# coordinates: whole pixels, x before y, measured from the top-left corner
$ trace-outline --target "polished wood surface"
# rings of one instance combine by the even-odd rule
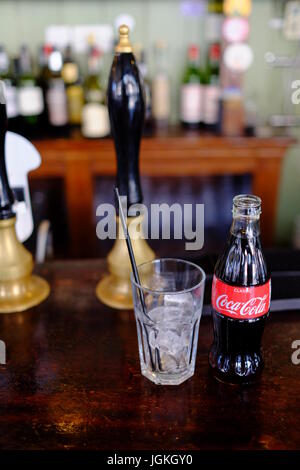
[[[247,388],[239,388],[222,385],[210,377],[207,357],[212,338],[211,318],[205,315],[201,321],[195,376],[180,386],[157,386],[140,375],[136,329],[133,311],[115,311],[99,303],[94,294],[95,285],[104,271],[104,262],[98,261],[48,263],[39,271],[50,282],[52,290],[49,299],[38,307],[23,313],[0,316],[0,337],[7,345],[7,365],[0,365],[0,449],[103,449],[107,450],[136,449],[168,450],[223,449],[300,449],[299,408],[300,366],[291,365],[292,341],[299,339],[300,323],[300,312],[273,313],[267,324],[263,343],[265,367],[260,384]]]
[[[257,138],[251,137],[229,138],[174,131],[167,135],[158,135],[142,139],[140,164],[141,174],[163,178],[175,176],[183,176],[239,174],[251,174],[253,178],[253,192],[263,199],[262,231],[264,243],[272,245],[282,162],[287,149],[294,141],[290,138]],[[93,180],[97,175],[110,176],[116,174],[116,161],[113,142],[109,139],[90,141],[84,139],[67,139],[44,140],[33,142],[42,156],[42,166],[31,174],[29,178],[48,178],[59,177],[64,179],[65,184],[69,231],[71,236],[70,247],[70,254],[77,257],[89,255],[89,248],[95,241],[95,233],[93,207]]]

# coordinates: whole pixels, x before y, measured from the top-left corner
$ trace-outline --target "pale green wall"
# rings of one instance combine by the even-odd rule
[[[282,108],[283,98],[283,92],[282,75],[280,71],[271,69],[264,64],[264,55],[266,51],[270,50],[280,54],[288,54],[292,55],[296,54],[298,45],[283,39],[282,33],[268,28],[268,21],[272,14],[272,1],[266,0],[258,0],[254,2],[253,13],[251,19],[251,31],[250,42],[255,54],[255,59],[253,65],[247,73],[246,82],[246,88],[249,94],[253,95],[258,106],[259,113],[263,121],[272,113],[279,113]],[[300,146],[297,145],[287,153],[282,173],[277,216],[276,234],[277,242],[283,244],[290,243],[292,236],[295,215],[300,214]],[[295,129],[292,134],[300,139],[300,130]],[[300,113],[300,106],[291,105],[296,113]],[[295,78],[300,79],[300,69],[295,72]]]
[[[203,43],[204,31],[203,19],[181,17],[178,0],[133,0],[129,1],[123,0],[43,0],[37,1],[18,0],[0,1],[0,41],[6,44],[10,53],[15,55],[21,42],[26,42],[34,51],[43,39],[45,26],[49,24],[112,23],[117,14],[125,12],[133,15],[137,23],[132,40],[143,43],[150,52],[156,39],[166,39],[169,45],[169,63],[172,82],[172,120],[176,119],[178,108],[178,89],[184,64],[187,44],[191,42]],[[281,32],[272,31],[268,27],[268,21],[272,14],[272,0],[254,0],[251,21],[251,30],[250,43],[254,52],[255,60],[246,77],[245,84],[246,94],[256,102],[261,122],[264,123],[271,112],[280,112],[283,98],[283,90],[280,72],[269,69],[264,62],[264,53],[269,50],[279,53],[296,53],[296,44],[283,40]],[[288,152],[283,171],[279,201],[276,234],[278,242],[287,243],[291,239],[294,216],[300,212],[300,149],[298,146]],[[150,72],[152,63],[152,54],[149,52]],[[107,69],[110,62],[109,57],[106,62]],[[300,132],[295,131],[295,135],[300,136]]]

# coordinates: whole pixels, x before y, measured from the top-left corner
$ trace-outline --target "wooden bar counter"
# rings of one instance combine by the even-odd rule
[[[211,318],[206,314],[201,320],[196,370],[193,378],[179,386],[157,386],[141,376],[139,365],[136,328],[133,311],[115,311],[99,303],[94,294],[95,285],[104,271],[104,261],[51,262],[39,270],[51,284],[52,291],[49,300],[28,312],[0,316],[0,339],[7,344],[7,365],[0,365],[0,449],[88,449],[121,450],[162,449],[167,450],[226,449],[300,449],[299,408],[300,366],[293,365],[291,359],[293,341],[299,339],[300,323],[300,311],[274,312],[268,322],[263,341],[265,367],[260,384],[247,388],[237,388],[220,384],[210,377],[207,357],[212,338]],[[209,296],[210,285],[208,281],[206,290]]]
[[[178,176],[225,175],[251,174],[253,193],[259,195],[263,200],[262,231],[265,244],[272,245],[278,193],[282,164],[286,149],[296,141],[288,137],[268,138],[243,137],[237,138],[229,138],[193,133],[185,133],[175,130],[169,134],[143,138],[141,148],[141,174],[162,178]],[[85,256],[84,247],[91,246],[95,239],[95,229],[93,209],[93,200],[94,194],[93,183],[96,176],[110,176],[116,174],[116,162],[112,139],[107,139],[91,141],[81,138],[44,140],[33,142],[42,156],[42,166],[31,174],[31,178],[63,178],[65,186],[69,231],[71,235],[70,252],[75,257]]]

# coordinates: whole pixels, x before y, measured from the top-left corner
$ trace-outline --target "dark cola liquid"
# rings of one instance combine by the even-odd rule
[[[263,368],[263,359],[261,353],[261,341],[268,314],[255,319],[241,320],[228,317],[221,314],[213,309],[214,341],[209,354],[209,360],[214,376],[221,381],[236,384],[255,382],[259,377]],[[259,237],[248,238],[241,236],[230,235],[226,248],[216,264],[215,275],[222,281],[233,286],[258,286],[266,283],[270,277],[263,254]]]

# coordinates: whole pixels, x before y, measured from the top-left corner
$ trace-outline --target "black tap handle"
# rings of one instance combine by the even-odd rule
[[[133,204],[142,202],[142,194],[140,182],[139,165],[139,153],[145,113],[145,106],[143,89],[140,80],[139,72],[128,39],[128,30],[127,26],[120,26],[120,42],[116,50],[110,74],[107,96],[111,130],[115,146],[117,157],[117,186],[121,195],[127,197],[128,206]]]
[[[15,216],[14,211],[13,213],[14,196],[9,184],[7,174],[5,156],[5,142],[7,127],[6,103],[5,96],[5,90],[4,83],[0,81],[0,220],[7,219]]]

